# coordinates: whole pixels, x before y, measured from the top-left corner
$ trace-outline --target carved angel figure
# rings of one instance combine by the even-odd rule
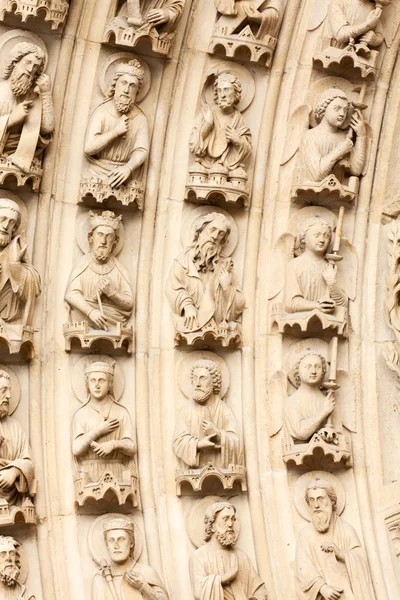
[[[256,40],[262,40],[269,36],[276,38],[283,11],[283,0],[215,0],[215,4],[219,13],[225,17],[224,19],[220,18],[218,25],[222,27],[222,19],[225,26],[230,28],[227,31],[228,35],[237,34],[249,24]]]
[[[18,581],[21,571],[21,566],[20,545],[13,537],[0,535],[0,597],[4,600],[35,600],[35,597],[28,594],[25,586]]]

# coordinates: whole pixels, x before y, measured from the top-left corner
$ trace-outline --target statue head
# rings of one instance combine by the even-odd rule
[[[194,364],[191,370],[191,381],[193,388],[193,399],[200,404],[204,403],[210,398],[212,394],[219,394],[222,383],[222,372],[218,365],[214,361],[207,359],[201,359]]]
[[[6,417],[9,413],[9,404],[11,397],[11,381],[10,377],[8,373],[0,369],[0,420]]]
[[[45,55],[42,49],[38,46],[32,43],[22,42],[15,45],[11,51],[3,73],[3,79],[10,79],[11,89],[14,95],[18,97],[26,94],[34,85],[38,77],[43,73],[45,66]]]
[[[112,396],[114,375],[114,364],[110,364],[102,361],[95,361],[87,364],[85,368],[85,382],[87,391],[90,397],[100,401],[107,397],[110,393]]]
[[[315,117],[318,124],[325,119],[331,126],[339,128],[343,126],[350,108],[350,103],[348,97],[345,92],[338,88],[330,88],[323,93],[318,100],[315,109]]]
[[[15,587],[21,570],[20,553],[20,544],[10,536],[0,536],[0,581],[9,587]]]
[[[107,521],[103,527],[104,540],[111,559],[114,563],[121,564],[125,563],[129,558],[133,558],[135,542],[134,535],[134,524],[126,518],[121,517],[117,517],[108,521]]]
[[[122,215],[116,216],[114,212],[110,211],[104,211],[99,215],[91,211],[90,214],[90,228],[88,234],[89,247],[95,259],[100,263],[106,263],[109,259],[114,249],[117,245],[119,241],[120,231],[120,224],[122,220]]]
[[[235,529],[235,524],[237,519],[236,514],[236,510],[234,506],[228,502],[215,502],[207,508],[204,519],[205,527],[205,541],[207,542],[215,536],[220,545],[225,548],[234,546],[237,540],[237,533]]]
[[[326,373],[327,367],[326,359],[323,356],[316,353],[308,352],[300,357],[295,366],[294,373],[294,379],[297,387],[300,387],[302,383],[317,387],[321,387]]]
[[[240,80],[235,76],[228,72],[224,72],[216,77],[214,84],[214,100],[218,107],[224,110],[230,109],[237,105],[241,101],[242,88]]]
[[[198,220],[194,231],[193,240],[191,247],[195,250],[193,259],[198,270],[204,272],[213,270],[218,261],[224,246],[228,239],[231,229],[229,221],[223,214],[214,212],[205,215]]]
[[[130,111],[130,110],[135,103],[137,95],[141,88],[144,78],[145,72],[139,61],[136,58],[126,63],[120,63],[117,68],[111,87],[110,94],[109,96],[114,98],[114,102],[118,112],[124,114]]]
[[[0,198],[0,248],[7,246],[10,242],[14,234],[20,226],[21,220],[21,211],[19,205],[13,200],[6,198]]]
[[[325,480],[318,478],[310,482],[305,491],[305,500],[311,511],[313,524],[318,531],[322,533],[328,531],[334,512],[336,512],[337,504],[337,495],[333,486]]]
[[[332,237],[332,227],[323,219],[320,216],[316,215],[306,222],[304,227],[300,234],[300,250],[308,249],[317,254],[325,254],[330,244]]]

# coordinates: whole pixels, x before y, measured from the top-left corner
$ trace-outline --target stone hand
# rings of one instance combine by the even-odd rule
[[[109,175],[109,183],[112,188],[118,188],[128,180],[132,172],[129,166],[126,164],[115,168]]]
[[[35,92],[39,93],[40,94],[47,93],[51,91],[51,80],[49,75],[44,73],[38,77],[36,81]]]
[[[211,127],[213,125],[214,119],[213,114],[210,108],[206,103],[202,102],[202,108],[203,118],[206,124]]]
[[[147,22],[153,25],[154,26],[159,25],[165,23],[169,21],[169,16],[167,11],[160,9],[154,9],[150,10],[147,16]]]
[[[327,263],[322,273],[323,278],[327,284],[328,286],[336,283],[337,275],[337,267],[336,265],[331,263]]]
[[[114,448],[114,442],[112,441],[108,441],[106,442],[99,443],[95,442],[92,442],[91,445],[92,450],[94,451],[97,456],[101,458],[113,452]]]
[[[338,159],[340,159],[346,157],[351,151],[354,145],[352,141],[349,137],[346,137],[346,139],[339,143],[337,147],[337,155]]]
[[[322,595],[325,600],[340,600],[341,595],[344,589],[331,586],[325,584],[321,587],[320,592],[321,596]]]
[[[241,142],[241,137],[237,132],[232,126],[228,125],[225,129],[225,133],[226,139],[234,145],[239,145]]]
[[[138,590],[141,590],[146,583],[142,575],[138,573],[136,573],[132,570],[126,571],[124,576],[128,583],[134,588]]]
[[[185,315],[184,325],[187,329],[191,330],[195,329],[199,327],[197,316],[197,309],[192,305],[187,305],[184,309],[184,317]]]
[[[108,435],[119,427],[119,420],[117,419],[107,419],[100,425],[99,429],[100,433],[99,435],[103,436],[104,435]]]
[[[382,7],[376,7],[375,9],[370,12],[366,20],[366,24],[369,28],[370,29],[374,28],[378,23],[379,19],[381,18],[382,12]]]
[[[227,270],[225,266],[222,266],[218,276],[219,282],[224,291],[226,291],[229,287],[232,281],[232,272]]]
[[[220,432],[212,421],[209,421],[205,419],[203,419],[202,423],[202,427],[203,431],[206,436],[220,436]]]
[[[335,303],[332,299],[328,298],[324,298],[318,301],[318,308],[323,312],[328,314],[334,312],[335,308]]]
[[[328,553],[329,552],[333,552],[335,555],[337,560],[338,560],[344,563],[345,559],[343,552],[339,549],[337,545],[331,542],[325,544],[321,544],[321,548],[324,552]]]
[[[9,127],[22,123],[28,115],[29,109],[34,101],[27,100],[18,104],[11,114],[9,118]]]
[[[97,309],[93,309],[89,314],[88,318],[93,322],[95,326],[106,331],[108,331],[108,325],[107,318]]]
[[[111,295],[115,294],[116,290],[114,290],[109,279],[105,277],[100,280],[99,285],[99,291],[100,295],[101,293],[108,297]]]
[[[124,135],[128,132],[129,120],[127,116],[128,115],[121,115],[118,120],[117,124],[115,128],[115,133],[118,137]]]
[[[361,137],[366,135],[366,128],[365,123],[362,117],[359,112],[360,111],[355,111],[352,116],[350,121],[350,125],[353,130],[355,131],[356,135]]]
[[[375,35],[374,31],[370,30],[359,38],[359,42],[367,45],[371,44],[374,40],[375,39]]]
[[[329,391],[324,400],[324,412],[326,416],[330,415],[333,411],[335,409],[336,403],[333,390],[329,390]]]
[[[212,434],[200,439],[197,443],[197,450],[199,450],[211,448],[215,447],[215,443],[210,440],[214,437],[214,434]]]
[[[14,467],[8,469],[4,469],[0,471],[0,489],[6,489],[11,488],[14,484],[16,479],[17,479],[19,472],[19,470]]]
[[[223,575],[222,580],[222,585],[227,585],[237,577],[239,569],[239,566],[238,561],[236,555],[233,554],[232,556],[234,560],[234,563],[232,567]]]

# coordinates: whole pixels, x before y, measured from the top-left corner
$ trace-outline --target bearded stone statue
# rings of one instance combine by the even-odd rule
[[[18,580],[21,570],[20,545],[15,539],[9,536],[0,536],[0,596],[1,600],[35,600],[34,596],[29,596],[25,587]]]

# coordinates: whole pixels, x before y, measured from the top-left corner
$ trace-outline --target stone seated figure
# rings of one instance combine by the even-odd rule
[[[105,41],[110,41],[114,36],[115,44],[134,47],[142,40],[150,41],[152,50],[157,53],[166,56],[170,55],[172,43],[176,34],[176,27],[185,6],[185,0],[151,0],[147,1],[141,0],[127,0],[120,5],[117,16],[107,24],[105,32]]]
[[[44,73],[46,58],[43,49],[32,43],[22,42],[14,45],[5,63],[2,80],[0,84],[0,183],[4,183],[9,175],[13,175],[16,180],[18,187],[30,182],[34,191],[38,191],[42,173],[40,156],[46,147],[51,141],[55,124],[54,117],[50,77]]]
[[[250,51],[250,61],[270,66],[273,55],[277,42],[277,37],[283,14],[284,6],[282,0],[215,0],[215,5],[218,12],[218,16],[209,46],[208,53],[215,53],[222,47],[227,57],[234,58],[237,53],[244,48]]]
[[[248,204],[249,194],[247,183],[248,177],[245,167],[252,150],[251,133],[242,115],[236,107],[241,100],[242,86],[239,78],[228,72],[224,72],[215,77],[214,88],[214,97],[215,107],[211,108],[207,103],[202,102],[202,109],[196,120],[195,124],[191,133],[189,145],[195,160],[189,169],[189,177],[186,189],[185,198],[194,201],[204,200],[208,201],[213,195],[220,194],[228,202]]]
[[[102,339],[109,340],[113,345],[115,349],[126,346],[128,354],[132,352],[133,336],[133,329],[129,323],[132,313],[134,301],[133,294],[127,271],[113,253],[119,242],[121,216],[116,216],[112,211],[104,211],[101,215],[91,212],[88,239],[90,252],[84,256],[79,264],[72,272],[66,291],[65,298],[69,311],[69,322],[64,325],[64,335],[66,342],[66,350],[71,351],[71,339],[78,339],[83,347],[88,348],[97,340]]]
[[[172,311],[172,315],[176,330],[175,343],[183,341],[189,346],[197,342],[202,343],[206,339],[220,343],[224,346],[237,345],[241,343],[241,330],[239,321],[245,302],[242,291],[234,275],[234,265],[232,259],[223,254],[231,231],[231,224],[227,217],[220,213],[212,212],[199,217],[194,223],[192,240],[188,247],[175,259],[168,276],[166,286],[166,292]]]
[[[21,546],[13,537],[0,535],[0,598],[3,600],[35,600],[34,596],[29,595],[24,584],[19,581],[21,574]]]
[[[138,503],[136,454],[137,450],[135,436],[128,410],[115,401],[113,393],[114,366],[101,361],[87,364],[85,371],[85,381],[89,399],[74,415],[72,426],[72,451],[75,458],[76,473],[75,478],[76,500],[81,507],[89,500],[101,502],[110,490],[120,505],[130,502],[135,507]]]
[[[109,97],[96,108],[91,116],[86,133],[84,150],[89,163],[84,173],[81,185],[81,198],[92,197],[98,204],[111,198],[127,205],[136,202],[138,207],[142,209],[144,194],[144,166],[149,150],[149,136],[147,119],[136,103],[137,95],[143,83],[144,71],[138,60],[134,59],[128,63],[121,63],[117,66]]]
[[[194,364],[191,371],[191,380],[193,391],[191,399],[186,402],[179,412],[176,420],[173,445],[173,449],[178,459],[178,468],[176,474],[177,492],[180,496],[182,483],[187,481],[192,487],[193,491],[201,491],[203,483],[209,476],[219,479],[224,489],[232,489],[236,480],[240,483],[243,491],[247,490],[246,483],[246,470],[244,464],[243,445],[240,431],[235,417],[232,411],[220,397],[222,381],[222,371],[214,361],[206,359],[200,359]]]
[[[350,441],[343,431],[341,425],[333,424],[332,419],[336,404],[334,393],[331,388],[326,395],[323,391],[324,387],[324,380],[327,368],[326,358],[321,355],[308,350],[301,355],[294,368],[294,380],[297,390],[287,398],[284,405],[283,418],[285,435],[283,453],[283,460],[292,466],[315,468],[317,460],[325,461],[331,466],[351,466],[351,456]]]

